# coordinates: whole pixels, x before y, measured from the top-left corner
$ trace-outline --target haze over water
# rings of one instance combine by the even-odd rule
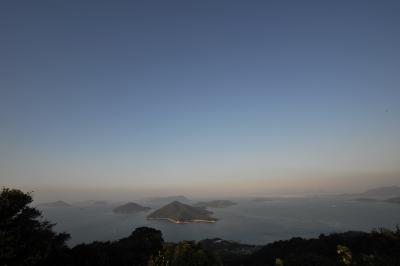
[[[250,244],[264,244],[279,240],[288,239],[294,237],[317,237],[321,234],[327,234],[335,232],[344,232],[350,230],[357,230],[370,231],[375,228],[394,228],[400,222],[400,204],[395,204],[374,202],[374,203],[359,202],[338,198],[319,199],[313,198],[300,198],[256,203],[249,200],[240,200],[237,205],[220,209],[211,209],[219,220],[213,224],[196,223],[190,224],[174,224],[166,221],[146,220],[145,216],[150,212],[142,212],[128,215],[112,213],[112,205],[42,209],[46,218],[57,223],[55,230],[69,232],[72,238],[68,243],[72,246],[84,242],[116,240],[130,235],[134,228],[144,226],[155,228],[161,230],[166,241],[195,240],[202,240],[206,238],[220,238]],[[161,205],[153,204],[154,210]]]

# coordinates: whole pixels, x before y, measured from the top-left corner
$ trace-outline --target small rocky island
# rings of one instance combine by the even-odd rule
[[[229,200],[214,200],[212,201],[199,202],[195,204],[196,207],[207,208],[223,208],[231,206],[238,204]]]
[[[114,214],[115,213],[122,214],[131,214],[143,211],[147,211],[151,209],[152,208],[142,206],[138,204],[133,202],[130,202],[123,205],[117,207],[113,209]]]
[[[203,223],[214,223],[218,220],[210,216],[211,212],[200,207],[196,207],[185,204],[178,201],[171,202],[173,203],[168,204],[153,212],[146,217],[147,219],[162,220],[167,220],[173,223],[181,224],[182,223],[194,223],[198,222]]]

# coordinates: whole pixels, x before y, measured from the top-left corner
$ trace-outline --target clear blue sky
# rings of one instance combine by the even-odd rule
[[[133,187],[167,189],[175,187],[209,190],[212,186],[216,192],[231,183],[231,191],[240,192],[241,183],[246,193],[261,193],[263,188],[300,187],[321,178],[334,187],[340,187],[335,178],[362,175],[370,176],[371,185],[383,175],[400,172],[400,1],[54,1],[0,1],[0,179],[5,185],[26,186],[64,186]]]

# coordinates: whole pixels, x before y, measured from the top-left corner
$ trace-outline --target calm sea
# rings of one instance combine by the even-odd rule
[[[361,202],[339,199],[284,199],[286,200],[263,202],[253,202],[249,200],[236,201],[238,205],[220,209],[212,209],[215,217],[220,219],[216,224],[173,224],[166,221],[145,220],[146,212],[130,215],[113,214],[112,210],[115,205],[88,206],[84,207],[50,208],[42,209],[44,218],[56,223],[55,230],[60,232],[64,231],[72,235],[68,245],[72,246],[84,242],[115,240],[127,236],[137,227],[146,226],[161,230],[165,241],[194,240],[217,237],[251,244],[265,244],[277,240],[286,239],[297,236],[302,237],[316,237],[322,233],[340,232],[350,230],[356,230],[369,231],[376,227],[394,228],[396,224],[400,224],[400,204],[394,204],[379,202]],[[160,205],[146,205],[157,209]]]

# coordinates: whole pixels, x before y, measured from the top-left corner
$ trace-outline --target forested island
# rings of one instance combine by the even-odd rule
[[[147,219],[166,220],[170,221],[170,222],[179,224],[184,223],[194,223],[198,222],[209,223],[213,223],[217,221],[217,219],[210,216],[211,212],[200,207],[195,207],[182,203],[178,201],[173,201],[175,202],[170,203],[153,212],[146,217]]]

